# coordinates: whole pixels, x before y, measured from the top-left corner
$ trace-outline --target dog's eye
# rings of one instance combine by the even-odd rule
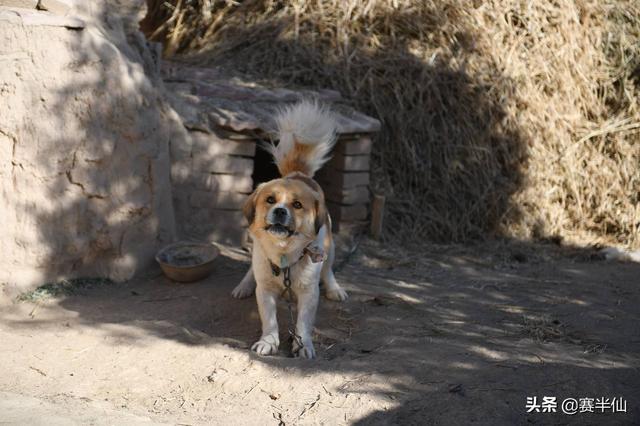
[[[265,200],[270,204],[274,204],[276,202],[275,197],[271,196],[270,196]]]
[[[301,203],[299,201],[295,201],[293,204],[293,207],[296,209],[301,209],[303,207]]]

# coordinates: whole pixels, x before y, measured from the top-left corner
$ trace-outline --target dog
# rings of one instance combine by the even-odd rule
[[[260,184],[248,198],[242,211],[249,225],[249,232],[254,242],[253,246],[251,267],[242,280],[231,293],[234,298],[248,297],[255,291],[262,328],[262,334],[259,340],[252,345],[251,350],[261,355],[276,354],[280,343],[277,319],[277,301],[285,290],[285,276],[289,276],[292,291],[297,298],[297,317],[292,351],[295,356],[311,359],[317,356],[312,341],[312,335],[320,293],[320,279],[325,287],[325,295],[329,300],[344,301],[349,297],[336,281],[332,268],[335,255],[335,248],[331,230],[331,219],[326,207],[324,194],[319,184],[313,180],[313,176],[327,161],[336,139],[336,121],[328,109],[313,101],[303,101],[281,111],[276,117],[278,144],[268,144],[266,148],[272,155],[282,177]]]

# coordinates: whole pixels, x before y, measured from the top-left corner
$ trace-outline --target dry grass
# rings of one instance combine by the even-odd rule
[[[557,320],[552,320],[548,317],[530,317],[524,316],[523,318],[522,331],[524,335],[538,342],[545,342],[565,339],[567,335],[566,326]]]
[[[428,238],[438,241],[458,241],[496,235],[523,238],[559,238],[583,244],[600,243],[640,246],[640,205],[640,4],[636,0],[528,1],[502,0],[489,1],[345,0],[280,1],[148,0],[151,12],[144,26],[149,34],[164,41],[167,55],[180,53],[203,63],[229,65],[233,69],[282,84],[330,87],[341,91],[355,106],[383,120],[383,130],[376,140],[375,159],[376,189],[388,194],[390,215],[386,227],[403,239]]]

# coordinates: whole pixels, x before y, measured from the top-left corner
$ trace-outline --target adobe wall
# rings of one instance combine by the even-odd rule
[[[85,3],[60,18],[42,17],[43,12],[17,12],[0,8],[0,225],[0,285],[5,296],[62,278],[102,276],[121,282],[153,265],[153,256],[157,249],[175,238],[175,223],[172,202],[169,149],[170,143],[180,143],[186,136],[184,127],[160,95],[161,82],[151,54],[141,34],[126,33],[121,19],[98,6]]]

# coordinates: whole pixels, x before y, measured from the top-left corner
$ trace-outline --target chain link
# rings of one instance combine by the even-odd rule
[[[289,315],[288,332],[293,342],[294,339],[298,346],[298,350],[302,349],[304,346],[299,335],[295,332],[294,319],[292,305],[293,294],[292,291],[292,283],[290,277],[290,267],[286,267],[282,269],[283,273],[284,288],[283,294],[286,294],[286,297]]]

